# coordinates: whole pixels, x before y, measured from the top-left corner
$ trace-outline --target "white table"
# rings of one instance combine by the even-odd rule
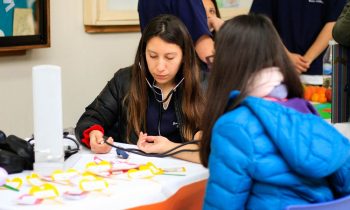
[[[347,122],[343,123],[337,123],[333,124],[336,129],[340,132],[346,137],[350,140],[350,122]]]
[[[182,188],[190,185],[194,183],[203,182],[203,187],[208,176],[208,170],[201,165],[172,158],[153,158],[136,155],[129,153],[129,161],[135,163],[141,164],[151,162],[160,168],[179,167],[186,167],[186,176],[157,175],[150,179],[128,179],[125,174],[107,180],[109,183],[108,191],[103,193],[99,192],[91,192],[84,198],[80,200],[70,200],[61,196],[54,201],[46,200],[42,203],[37,205],[30,205],[26,206],[17,204],[17,199],[20,195],[28,193],[30,186],[26,184],[25,178],[19,193],[8,190],[0,190],[0,210],[53,210],[70,209],[74,210],[89,209],[99,209],[103,210],[112,209],[123,209],[137,207],[166,201],[168,199],[176,194]],[[84,148],[82,151],[68,159],[65,163],[65,169],[72,168],[83,171],[85,167],[86,163],[93,161],[94,154]],[[113,148],[110,154],[95,155],[106,160],[115,158],[115,151]],[[18,177],[24,178],[33,171],[26,171],[22,173],[9,175],[9,178]],[[61,186],[57,185],[60,192],[65,190],[66,186]],[[201,195],[203,197],[204,191],[202,186]]]

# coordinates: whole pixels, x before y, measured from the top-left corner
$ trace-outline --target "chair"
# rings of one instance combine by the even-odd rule
[[[349,210],[350,208],[350,195],[347,196],[342,198],[327,202],[312,204],[299,205],[295,205],[287,206],[285,210]]]

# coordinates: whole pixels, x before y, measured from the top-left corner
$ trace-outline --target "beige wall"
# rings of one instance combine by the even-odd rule
[[[0,57],[0,130],[2,130],[7,134],[14,134],[22,138],[30,136],[33,132],[33,121],[32,90],[31,72],[32,66],[42,64],[52,64],[62,66],[62,85],[63,117],[63,127],[69,127],[74,126],[84,109],[96,96],[101,90],[117,69],[124,67],[132,63],[140,35],[139,33],[88,34],[84,32],[82,8],[83,10],[82,0],[51,0],[51,47],[42,49],[29,50],[26,55],[22,56]]]

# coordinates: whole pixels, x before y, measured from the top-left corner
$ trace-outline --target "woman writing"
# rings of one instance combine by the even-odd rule
[[[183,23],[173,15],[162,15],[153,19],[144,30],[135,57],[134,65],[117,71],[114,76],[93,102],[87,107],[85,112],[78,121],[76,128],[76,136],[95,153],[108,153],[112,147],[103,143],[103,136],[110,136],[107,141],[112,144],[113,141],[137,144],[140,149],[147,153],[161,153],[175,147],[181,143],[192,140],[198,130],[203,107],[203,100],[199,80],[199,70],[197,64],[194,47],[190,36]],[[199,162],[198,152],[183,152],[175,155],[175,157],[195,162]],[[197,149],[198,145],[186,145],[181,149]]]

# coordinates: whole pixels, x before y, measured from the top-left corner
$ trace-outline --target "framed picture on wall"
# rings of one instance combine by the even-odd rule
[[[137,7],[138,0],[84,0],[84,21],[85,31],[90,33],[107,32],[133,32],[140,31]]]
[[[24,54],[27,49],[50,47],[50,25],[49,0],[5,0],[0,2],[0,55]]]
[[[138,15],[137,8],[138,0],[84,0],[84,21],[85,31],[89,33],[117,32],[135,32],[140,31]],[[252,0],[217,0],[221,16],[225,20],[237,15],[242,14],[248,13],[252,2]]]
[[[249,12],[252,2],[252,0],[216,0],[217,4],[218,5],[221,17],[224,20],[226,20],[238,15],[242,14],[246,14]]]

